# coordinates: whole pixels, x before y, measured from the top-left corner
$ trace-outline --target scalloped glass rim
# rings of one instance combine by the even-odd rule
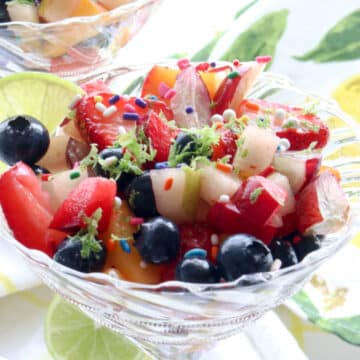
[[[58,26],[71,25],[79,23],[92,23],[104,19],[116,17],[138,9],[149,4],[161,2],[163,0],[132,0],[131,2],[121,5],[116,8],[100,14],[91,16],[72,17],[57,21],[53,22],[45,23],[37,23],[22,21],[13,21],[0,23],[0,30],[9,26],[13,25],[17,25],[22,26],[26,28],[31,28],[39,30],[45,30],[54,28]]]
[[[234,281],[216,284],[199,284],[174,281],[169,281],[154,285],[150,285],[132,282],[115,278],[105,273],[81,273],[57,263],[41,251],[28,249],[15,240],[0,208],[0,232],[1,236],[16,247],[24,257],[69,279],[74,278],[95,285],[107,285],[112,287],[139,291],[172,293],[187,292],[198,294],[204,292],[227,290],[235,288],[255,286],[262,283],[268,285],[291,274],[312,268],[310,272],[318,267],[328,258],[335,253],[350,240],[353,235],[358,231],[356,226],[360,219],[360,169],[356,170],[355,179],[359,184],[355,186],[357,198],[352,207],[347,225],[342,228],[339,232],[326,236],[320,249],[309,254],[299,263],[293,266],[275,271],[269,272],[244,275]],[[348,125],[348,129],[353,135],[353,142],[360,144],[360,125],[354,120],[340,110],[334,101],[307,92],[294,86],[290,80],[280,75],[271,73],[264,73],[250,93],[255,95],[258,87],[266,91],[264,84],[269,84],[268,89],[276,88],[287,91],[292,91],[307,97],[316,99],[322,104],[321,109],[341,119]],[[108,80],[124,73],[124,68],[128,71],[139,71],[141,65],[132,69],[121,67],[102,74],[97,74],[96,79],[102,76]],[[360,166],[360,157],[355,157],[356,164]],[[143,70],[151,65],[143,65]],[[351,180],[355,178],[352,174]],[[167,63],[173,65],[173,62]]]

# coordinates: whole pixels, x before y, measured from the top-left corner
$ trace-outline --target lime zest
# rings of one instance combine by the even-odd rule
[[[192,141],[188,142],[184,147],[179,147],[176,142],[171,145],[170,152],[168,161],[170,167],[175,167],[179,164],[184,163],[186,159],[190,158],[197,161],[201,158],[208,158],[212,153],[213,146],[219,142],[220,136],[216,131],[216,123],[212,127],[206,126],[202,128],[180,129],[185,133],[191,136]]]
[[[253,206],[256,203],[259,197],[264,189],[260,187],[259,187],[255,189],[250,193],[249,200],[250,198],[250,202]]]
[[[82,246],[80,253],[83,259],[89,258],[92,253],[96,254],[102,251],[102,246],[97,238],[98,232],[98,224],[102,216],[102,210],[103,209],[99,208],[89,217],[82,213],[82,221],[86,224],[86,228],[81,229],[71,238],[80,241]]]

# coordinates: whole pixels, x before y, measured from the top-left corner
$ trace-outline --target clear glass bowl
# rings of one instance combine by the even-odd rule
[[[9,22],[0,24],[0,73],[3,77],[7,73],[32,70],[55,73],[63,77],[77,79],[83,74],[89,74],[99,67],[107,66],[112,62],[119,52],[143,25],[163,0],[132,0],[127,3],[107,12],[94,16],[68,18],[61,21],[49,23]]]
[[[276,271],[243,276],[235,281],[212,285],[195,284],[173,281],[155,285],[146,285],[119,280],[106,274],[98,273],[85,274],[74,271],[55,262],[42,252],[27,249],[15,240],[2,213],[0,217],[0,236],[15,246],[34,272],[53,290],[77,306],[102,325],[129,337],[139,344],[156,358],[163,359],[176,359],[195,358],[218,340],[232,335],[240,331],[247,325],[278,305],[300,290],[311,274],[349,241],[357,230],[360,218],[360,163],[359,150],[354,157],[348,146],[360,148],[360,127],[354,120],[340,111],[335,103],[297,88],[288,79],[276,74],[264,73],[253,88],[249,98],[262,98],[289,104],[299,105],[310,100],[316,101],[319,113],[328,123],[331,129],[331,141],[324,151],[325,156],[324,164],[335,167],[342,174],[342,185],[351,204],[351,214],[348,224],[339,232],[326,237],[320,249],[308,255],[297,265]],[[137,83],[140,76],[148,70],[149,65],[135,69],[121,68],[98,75],[121,93],[117,83],[126,88]]]

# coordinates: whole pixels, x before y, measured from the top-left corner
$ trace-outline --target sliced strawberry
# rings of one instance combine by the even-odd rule
[[[320,149],[326,146],[330,136],[329,129],[325,123],[316,115],[307,113],[303,108],[290,106],[282,104],[274,103],[265,100],[255,99],[244,100],[240,103],[239,110],[239,115],[247,115],[251,119],[263,116],[270,118],[272,126],[278,137],[288,139],[290,143],[290,147],[289,150],[297,151],[307,149],[313,143],[315,149]],[[280,120],[275,117],[275,112],[279,109],[284,110],[284,119]],[[296,119],[296,123],[290,127],[287,121],[289,118]]]
[[[28,166],[22,163],[18,163],[2,175],[0,179],[0,202],[9,226],[13,232],[16,239],[28,248],[40,250],[52,256],[57,246],[67,235],[59,231],[48,229],[52,216],[48,197],[41,189],[40,184],[36,176]]]
[[[70,232],[75,231],[84,226],[83,217],[84,215],[88,217],[92,215],[98,208],[102,208],[102,216],[99,222],[98,229],[99,232],[104,231],[108,225],[112,210],[116,193],[116,185],[115,181],[104,178],[96,177],[92,177],[84,180],[71,192],[57,210],[51,222],[50,226],[51,228]]]
[[[137,105],[137,98],[134,97],[128,98],[123,97],[113,105],[116,107],[116,111],[112,114],[108,116],[104,116],[102,112],[95,107],[99,98],[102,99],[101,103],[107,108],[111,106],[109,100],[113,98],[115,94],[109,93],[99,93],[95,96],[84,96],[76,107],[76,124],[83,137],[90,143],[96,143],[100,150],[112,145],[112,143],[116,140],[120,133],[119,127],[124,127],[127,131],[135,127],[137,122],[134,120],[125,120],[123,117],[124,114],[129,112],[128,108],[135,111],[140,117],[146,114],[149,110],[147,106],[143,107]]]
[[[317,118],[311,118],[313,119],[304,120],[311,128],[307,126],[300,126],[300,128],[290,128],[275,132],[278,137],[288,139],[290,143],[290,149],[295,151],[302,150],[309,148],[313,144],[317,144],[313,147],[316,149],[320,149],[326,146],[329,139],[330,134],[329,129],[323,122],[315,120]]]
[[[235,195],[234,195],[232,200],[243,216],[260,225],[266,224],[272,216],[284,206],[287,195],[285,191],[271,180],[260,176],[251,176],[245,181]]]
[[[213,146],[212,159],[210,160],[215,161],[224,157],[228,155],[230,155],[230,163],[232,163],[234,157],[237,149],[236,140],[238,139],[236,134],[234,133],[230,130],[225,130],[221,135],[218,143]]]
[[[168,160],[170,148],[172,143],[179,131],[178,129],[173,129],[168,126],[165,121],[162,120],[155,112],[151,112],[148,120],[145,127],[145,132],[146,136],[150,139],[153,147],[156,151],[156,155],[154,161],[159,162],[163,162]]]
[[[303,234],[314,233],[324,235],[337,231],[346,224],[349,213],[349,204],[343,191],[335,176],[329,172],[323,172],[307,185],[298,195],[298,200],[296,205],[297,221],[298,230]]]
[[[249,218],[243,215],[233,203],[228,203],[216,202],[210,209],[208,215],[208,221],[218,232],[230,234],[245,233],[252,235],[263,241],[265,244],[269,244],[275,235],[277,228],[269,225],[264,225],[257,222],[255,217],[249,221]]]
[[[201,77],[194,67],[188,66],[179,73],[174,86],[175,94],[172,98],[170,104],[174,115],[174,119],[178,126],[188,128],[194,127],[199,128],[209,124],[211,114],[210,111],[210,98],[209,93]]]

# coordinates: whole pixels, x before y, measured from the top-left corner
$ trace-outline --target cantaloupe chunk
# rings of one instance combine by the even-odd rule
[[[133,235],[137,230],[137,226],[129,224],[129,218],[133,215],[127,204],[123,202],[120,208],[113,211],[107,231],[99,235],[107,247],[112,234],[120,238],[129,238],[128,243],[131,249],[130,253],[125,252],[122,248],[119,243],[115,243],[115,245],[111,251],[108,251],[107,260],[104,269],[106,271],[113,268],[117,270],[123,279],[130,281],[149,284],[156,284],[161,282],[161,275],[164,270],[164,266],[160,265],[146,264],[142,261],[142,258],[134,244]]]

